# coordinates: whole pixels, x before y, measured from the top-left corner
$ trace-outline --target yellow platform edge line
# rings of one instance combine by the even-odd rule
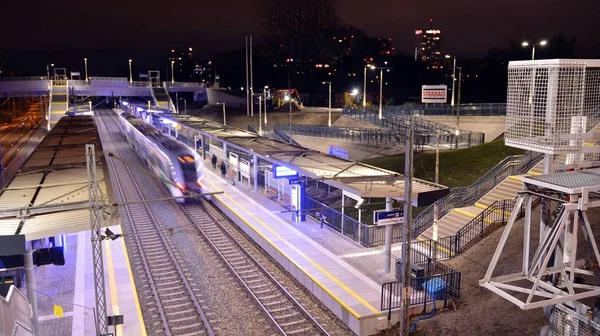
[[[307,256],[275,231],[252,213],[242,206],[230,196],[225,193],[223,195],[246,212],[264,227],[276,236],[283,242],[294,249],[299,254],[320,271],[349,294],[374,313],[378,314],[382,312],[370,304],[363,298],[356,293],[334,276],[313,260]],[[356,311],[347,305],[333,293],[326,288],[316,279],[307,272],[300,266],[274,245],[271,242],[268,238],[264,236],[251,224],[247,221],[238,213],[224,202],[223,203],[220,195],[212,195],[220,200],[225,206],[244,222],[290,262],[292,263],[324,291],[332,297],[336,302],[342,306],[354,316],[358,319],[360,316]],[[218,190],[218,189],[214,184],[206,180],[205,181]]]
[[[141,336],[147,336],[147,332],[145,327],[145,323],[142,314],[137,291],[137,288],[135,284],[131,267],[130,261],[127,250],[124,238],[122,238],[121,241],[123,247],[125,259],[126,259],[127,271],[130,283],[131,283],[134,301],[136,308],[136,312],[140,324]],[[121,231],[122,233],[122,228]]]
[[[522,182],[522,176],[512,175],[514,176],[509,176],[508,179],[519,182]]]
[[[104,241],[104,248],[106,252],[108,279],[109,289],[112,307],[112,315],[120,315],[120,307],[119,305],[117,289],[115,273],[111,247],[108,241]],[[119,334],[123,334],[122,325],[116,326],[116,332]]]

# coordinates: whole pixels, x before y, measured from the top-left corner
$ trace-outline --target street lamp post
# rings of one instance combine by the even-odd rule
[[[387,70],[387,72],[389,72],[391,68],[389,67],[378,67],[371,65],[370,68],[373,69],[378,69],[380,70],[380,74],[379,78],[380,82],[379,105],[379,112],[378,117],[380,120],[383,119],[382,109],[383,99],[383,70]],[[384,63],[387,64],[387,62]]]
[[[291,144],[291,139],[292,139],[291,135],[292,131],[292,107],[291,98],[289,94],[288,94],[284,96],[284,100],[289,103],[289,132],[288,136]]]
[[[328,127],[331,127],[332,125],[332,117],[331,113],[332,103],[331,98],[332,100],[332,83],[330,82],[323,82],[323,84],[328,84],[329,88],[328,109]]]
[[[50,67],[54,67],[54,64],[52,63],[50,64],[48,64],[46,65],[47,69],[47,76],[48,80],[52,79],[50,77],[50,73],[49,69]]]
[[[174,83],[174,62],[172,59],[171,64],[171,82]]]
[[[264,92],[264,121],[265,127],[267,124],[267,105],[268,91],[269,87],[267,86],[265,86],[264,89],[263,94]]]
[[[88,70],[87,63],[88,65],[87,60],[89,59],[85,58],[84,57],[85,71],[85,79],[87,84],[88,82]]]
[[[455,67],[459,70],[458,83],[457,102],[457,117],[456,126],[457,132],[460,132],[460,119],[459,121],[460,115],[461,94],[462,74],[462,67]]]
[[[548,43],[547,42],[546,40],[542,40],[538,43],[534,44],[532,44],[532,54],[531,59],[534,60],[535,60],[535,52],[536,46],[544,46]],[[522,46],[525,47],[529,46],[529,44],[527,41],[523,41],[525,42],[522,42]]]
[[[366,89],[367,81],[367,69],[369,69],[374,70],[376,67],[374,65],[368,64],[364,66],[364,76],[363,95],[363,102],[362,100],[363,110],[367,109],[366,108],[366,97],[367,93]]]
[[[223,116],[223,122],[225,126],[227,125],[226,122],[226,109],[225,102],[219,102],[221,103],[217,103],[217,105],[222,105],[223,109],[222,108]]]
[[[132,72],[132,59],[129,59],[128,61],[129,67],[130,83],[134,82],[133,81]]]
[[[379,113],[378,117],[381,121],[382,117],[382,111],[383,93],[383,68],[381,68],[380,71],[380,84],[379,103]]]
[[[263,134],[262,129],[262,101],[263,93],[259,94],[258,95],[258,101],[259,119],[259,135],[261,135]]]
[[[455,103],[455,92],[456,72],[456,66],[457,60],[456,56],[447,55],[444,57],[449,58],[453,58],[453,64],[452,83],[452,89],[451,106],[453,110]]]

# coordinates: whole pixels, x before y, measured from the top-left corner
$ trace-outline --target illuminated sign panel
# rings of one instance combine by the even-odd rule
[[[273,169],[273,174],[274,178],[281,178],[294,177],[298,176],[298,172],[287,167],[274,164],[273,163],[272,171]]]
[[[439,30],[426,30],[426,33],[429,34],[441,34],[441,31]]]
[[[421,99],[422,103],[447,103],[447,85],[422,85],[422,94]]]

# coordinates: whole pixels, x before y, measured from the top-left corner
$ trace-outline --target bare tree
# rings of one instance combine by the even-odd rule
[[[289,50],[290,56],[295,58],[299,67],[304,68],[308,60],[318,49],[320,43],[323,39],[325,30],[329,27],[335,26],[338,21],[336,11],[336,0],[259,0],[256,7],[262,21],[262,25],[267,33],[274,37]]]

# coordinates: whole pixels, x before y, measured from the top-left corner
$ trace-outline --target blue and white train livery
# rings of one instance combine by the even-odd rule
[[[155,174],[161,178],[163,182],[170,192],[173,197],[179,197],[187,195],[191,192],[198,193],[206,192],[201,184],[204,176],[203,163],[199,155],[191,149],[171,138],[163,134],[157,129],[147,124],[142,120],[126,112],[121,114],[119,118],[121,131],[127,140],[132,146],[138,155],[144,162]],[[178,198],[177,202],[184,202],[185,198]],[[165,180],[173,183],[164,183]]]

